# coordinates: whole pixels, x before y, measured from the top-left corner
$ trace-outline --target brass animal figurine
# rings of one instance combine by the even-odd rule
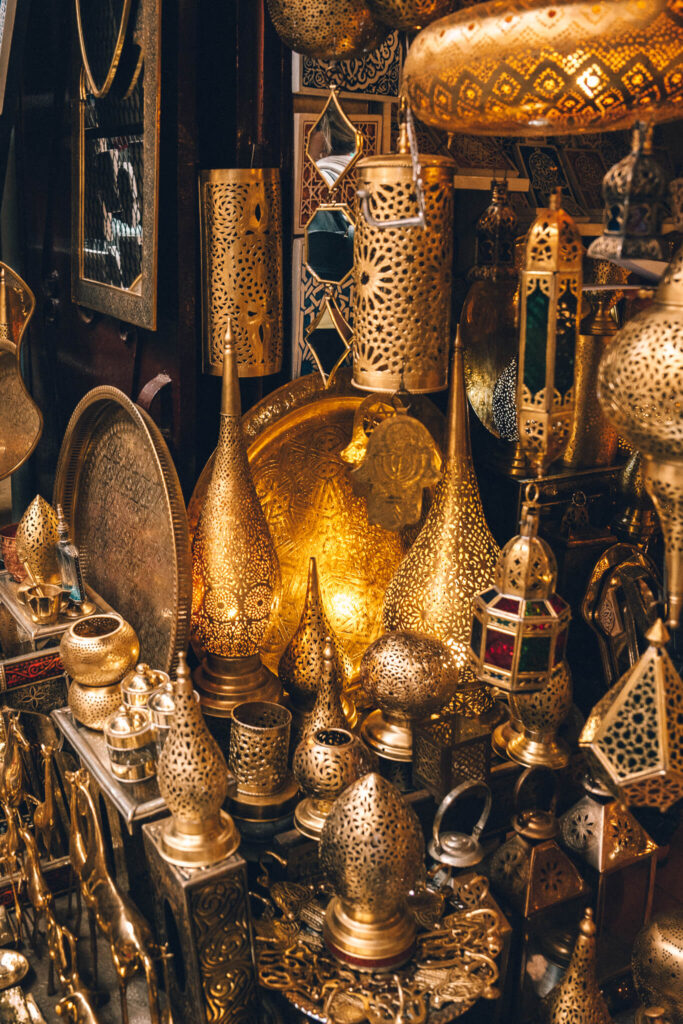
[[[33,925],[30,943],[35,948],[38,935],[38,925],[41,915],[46,915],[53,905],[53,895],[46,881],[40,865],[40,858],[37,843],[31,831],[20,825],[18,831],[23,843],[22,860],[22,881],[25,887],[28,898],[33,908]]]
[[[48,945],[50,960],[50,979],[48,983],[48,994],[54,994],[53,970],[56,965],[61,988],[64,994],[54,1008],[59,1018],[63,1016],[75,1024],[100,1024],[94,1008],[90,991],[84,987],[81,981],[77,963],[77,941],[72,931],[58,924],[51,907],[47,914],[47,923]]]
[[[76,837],[73,845],[80,862],[75,872],[80,875],[83,894],[87,906],[92,906],[99,931],[109,942],[112,958],[119,982],[122,1020],[123,1024],[129,1024],[126,990],[130,978],[140,969],[144,972],[147,984],[151,1024],[161,1024],[157,981],[153,958],[163,955],[154,941],[150,927],[129,898],[119,891],[107,869],[102,832],[89,784],[89,775],[85,770],[66,775],[71,787],[70,805],[72,834]],[[84,850],[86,859],[80,863]]]
[[[19,837],[19,817],[16,808],[12,807],[4,801],[0,801],[6,820],[6,833],[0,837],[0,864],[8,876],[14,903],[17,922],[17,942],[21,945],[23,926],[23,912],[13,874],[20,872],[19,851],[20,844]]]
[[[0,801],[16,809],[25,797],[24,786],[25,774],[21,751],[29,752],[30,745],[23,732],[19,723],[19,714],[4,707],[1,712],[5,717],[5,742],[0,763]]]
[[[80,769],[75,772],[65,772],[65,778],[69,786],[69,811],[70,821],[69,844],[69,855],[71,866],[76,882],[77,916],[75,926],[76,933],[80,931],[82,900],[85,900],[88,915],[94,987],[98,987],[98,956],[94,900],[85,887],[86,878],[84,872],[88,854],[86,837],[82,824],[85,811],[81,790],[89,785],[89,776],[86,770]],[[71,891],[70,887],[68,912],[71,912]],[[79,805],[82,810],[79,814]]]
[[[56,748],[45,744],[41,744],[44,767],[44,799],[41,803],[33,796],[29,794],[26,798],[35,804],[33,815],[33,824],[36,837],[40,836],[46,856],[50,857],[56,821],[56,809],[54,793],[53,760]]]

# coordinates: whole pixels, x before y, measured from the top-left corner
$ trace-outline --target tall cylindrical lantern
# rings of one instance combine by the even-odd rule
[[[240,377],[260,377],[278,372],[282,367],[283,325],[282,223],[280,172],[278,168],[259,169],[218,169],[202,171],[200,175],[200,205],[202,268],[202,368],[205,373],[221,375],[223,362],[223,343],[229,320],[233,329]]]
[[[520,443],[537,476],[541,476],[563,452],[568,440],[574,413],[574,365],[579,329],[583,248],[579,232],[574,222],[560,207],[561,193],[559,189],[550,196],[550,208],[539,210],[527,237],[520,281],[520,335],[518,365],[518,419]]]
[[[403,387],[414,394],[441,390],[447,388],[450,333],[451,277],[454,192],[453,188],[454,162],[447,157],[421,154],[419,158],[424,195],[425,227],[391,223],[416,217],[417,208],[413,161],[406,142],[399,145],[399,153],[365,158],[356,165],[358,190],[368,196],[357,200],[354,264],[354,299],[353,384],[361,389],[392,393]]]

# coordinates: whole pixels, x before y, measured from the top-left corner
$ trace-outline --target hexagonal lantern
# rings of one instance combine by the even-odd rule
[[[683,797],[683,683],[666,650],[669,634],[661,619],[645,634],[650,644],[641,657],[601,699],[592,710],[580,735],[579,744],[585,751],[592,772],[629,805],[655,807],[664,813]]]
[[[522,511],[520,533],[509,541],[502,550],[494,572],[495,585],[475,597],[470,649],[471,664],[480,681],[491,684],[508,693],[524,693],[541,689],[548,683],[552,671],[564,658],[571,612],[568,604],[555,592],[557,565],[550,547],[537,536],[539,517],[536,485],[529,485]]]

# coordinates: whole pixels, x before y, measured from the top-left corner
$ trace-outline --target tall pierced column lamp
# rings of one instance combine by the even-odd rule
[[[195,648],[204,655],[194,679],[205,714],[227,719],[236,705],[246,700],[278,700],[282,691],[278,680],[261,662],[260,651],[271,617],[277,607],[281,578],[276,550],[251,476],[242,426],[236,354],[231,328],[228,327],[224,352],[223,379],[219,437],[212,474],[192,545],[193,577],[192,637]]]

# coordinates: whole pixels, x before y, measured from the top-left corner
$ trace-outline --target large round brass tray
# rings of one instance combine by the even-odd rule
[[[342,376],[334,392],[324,391],[311,376],[290,383],[272,393],[243,417],[249,459],[255,485],[273,536],[281,566],[283,590],[278,614],[264,648],[263,660],[273,671],[302,614],[310,556],[316,555],[322,594],[330,622],[356,670],[364,651],[381,630],[381,608],[386,587],[413,538],[369,523],[365,498],[354,494],[347,465],[339,455],[351,438],[354,413],[366,395],[352,390]],[[203,504],[213,465],[213,455],[201,473],[187,510],[191,536]],[[432,403],[415,398],[415,413],[439,436],[442,419]]]
[[[113,387],[103,386],[91,390],[74,409],[61,447],[54,488],[54,503],[61,503],[81,554],[86,583],[136,628],[141,644],[141,659],[158,669],[173,669],[178,652],[187,649],[192,589],[188,528],[184,500],[173,462],[163,437],[150,417],[124,394]]]

